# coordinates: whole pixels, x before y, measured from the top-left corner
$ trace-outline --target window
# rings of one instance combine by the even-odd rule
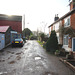
[[[50,28],[50,33],[51,31],[51,26]]]
[[[60,43],[59,40],[59,33],[55,33],[57,34],[58,43]]]
[[[65,19],[64,27],[66,27],[70,26],[70,17],[69,17]]]
[[[56,32],[59,28],[59,22],[55,24],[55,30]]]
[[[68,35],[64,35],[63,39],[63,43],[64,45],[68,45]]]
[[[67,25],[70,25],[70,18],[68,18],[67,21]]]

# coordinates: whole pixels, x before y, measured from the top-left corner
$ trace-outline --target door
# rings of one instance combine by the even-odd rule
[[[73,38],[72,41],[72,50],[75,51],[75,38]]]
[[[5,46],[5,35],[4,34],[0,34],[0,50],[4,48]]]

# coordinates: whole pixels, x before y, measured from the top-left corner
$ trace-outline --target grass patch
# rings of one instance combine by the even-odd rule
[[[37,41],[45,50],[46,48],[46,43],[43,41],[44,42],[38,41]]]
[[[48,54],[55,55],[53,52],[46,51],[46,47],[44,45],[43,47],[43,42],[39,41],[37,41],[45,50]]]
[[[42,46],[43,48],[43,42],[39,41],[36,41]]]

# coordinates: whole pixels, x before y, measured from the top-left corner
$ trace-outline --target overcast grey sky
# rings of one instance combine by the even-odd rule
[[[37,28],[41,29],[43,32],[43,28],[45,24],[46,25],[46,29],[45,27],[47,34],[48,32],[48,26],[52,23],[54,22],[54,18],[55,14],[58,14],[59,16],[60,17],[67,13],[69,10],[69,5],[68,7],[69,1],[70,0],[0,0],[0,14],[7,14],[12,15],[10,14],[15,15],[24,15],[25,13],[25,27],[27,27],[33,31],[38,29]],[[41,28],[42,26],[42,30]]]

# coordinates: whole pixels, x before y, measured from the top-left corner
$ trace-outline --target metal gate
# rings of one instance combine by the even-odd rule
[[[4,48],[5,46],[5,34],[1,34],[0,32],[0,50]]]

